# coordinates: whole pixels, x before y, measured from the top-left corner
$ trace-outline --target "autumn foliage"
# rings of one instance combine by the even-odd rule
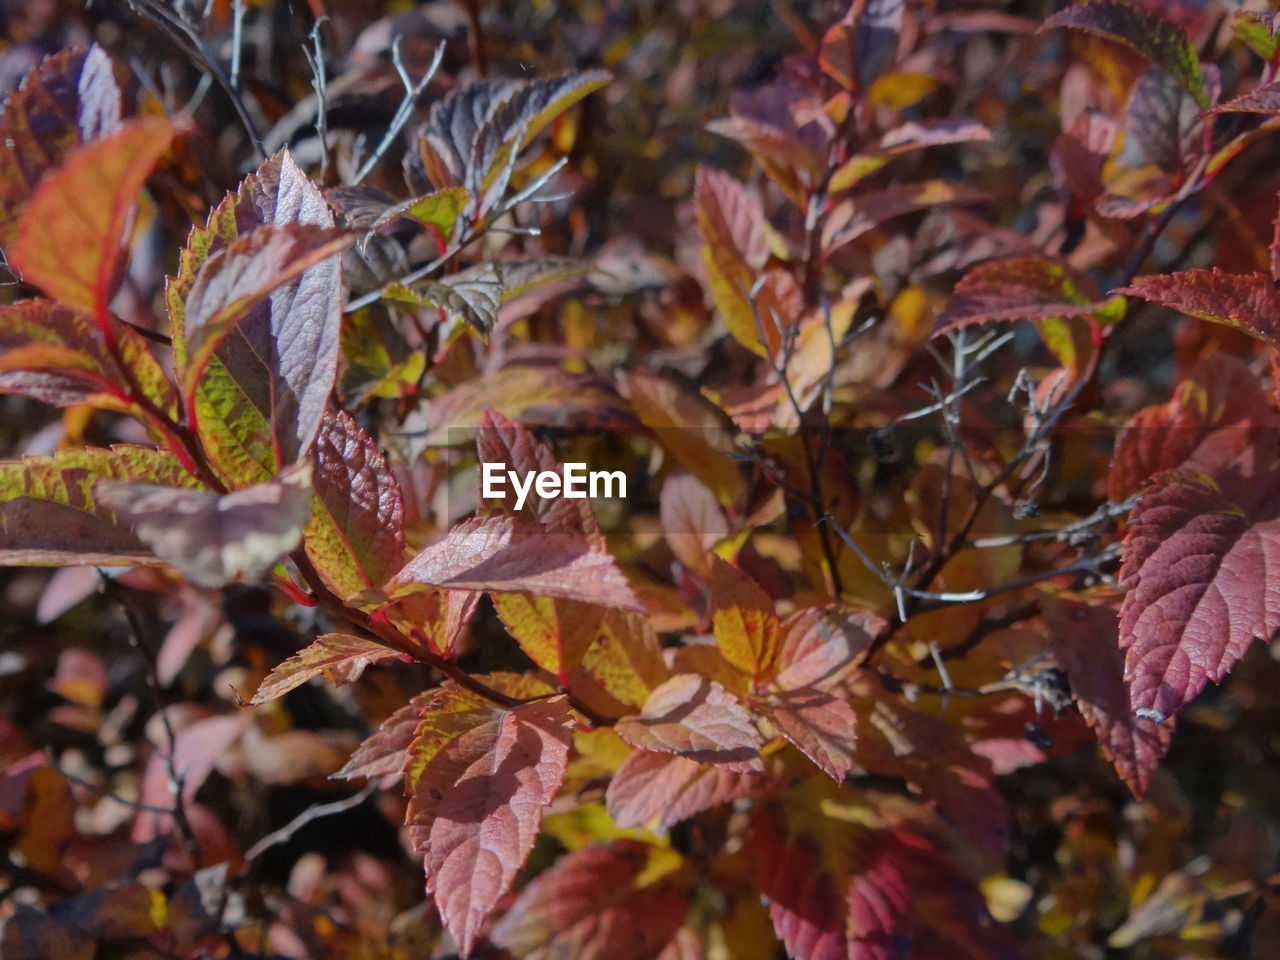
[[[1280,16],[1214,0],[975,3],[564,0],[403,5],[131,2],[121,6],[18,5],[1,15],[0,243],[8,276],[0,300],[0,706],[0,958],[511,958],[515,960],[965,960],[1280,956],[1276,634],[1280,629]],[[485,496],[481,464],[563,480],[568,462],[619,475],[625,496]]]

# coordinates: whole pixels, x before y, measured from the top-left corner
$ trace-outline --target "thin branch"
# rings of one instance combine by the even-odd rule
[[[412,115],[419,97],[433,79],[441,64],[445,50],[445,44],[442,40],[437,46],[432,60],[423,76],[415,83],[410,77],[402,58],[401,47],[401,37],[397,36],[391,47],[392,61],[405,89],[403,98],[377,147],[361,166],[351,181],[351,186],[359,185],[383,157]]]
[[[266,850],[284,843],[305,826],[319,819],[341,813],[359,806],[373,794],[378,787],[378,779],[371,781],[357,793],[339,800],[313,805],[295,817],[287,824],[265,836],[247,850],[244,856],[246,861],[253,861],[263,854]]]

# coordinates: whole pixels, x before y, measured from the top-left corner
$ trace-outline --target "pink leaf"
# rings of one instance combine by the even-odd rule
[[[656,818],[659,830],[668,830],[674,825],[700,812],[730,801],[760,795],[773,782],[763,774],[736,772],[721,764],[700,762],[683,756],[638,749],[622,765],[611,779],[606,794],[606,802],[611,816],[620,828],[641,826]]]
[[[584,534],[549,534],[539,525],[510,515],[469,519],[455,526],[443,540],[417,554],[387,585],[388,593],[412,592],[416,583],[455,589],[523,593],[633,610],[644,609],[610,554],[595,549]]]
[[[678,754],[695,760],[720,764],[735,771],[758,771],[762,769],[759,753],[761,738],[745,708],[717,682],[693,674],[679,674],[664,683],[652,692],[639,716],[622,718],[614,727],[618,735],[637,749]]]
[[[255,705],[268,702],[294,689],[313,677],[323,675],[332,682],[351,682],[358,678],[367,665],[397,656],[396,651],[374,640],[347,634],[330,633],[321,636],[297,654],[275,667],[262,682],[250,703]]]
[[[758,700],[758,704],[787,740],[797,747],[825,773],[838,783],[842,782],[854,765],[857,717],[847,701],[819,690],[801,688]]]
[[[484,924],[501,896],[508,890],[532,848],[540,826],[543,808],[555,797],[567,766],[572,722],[565,697],[527,703],[509,710],[495,710],[477,726],[447,742],[428,763],[419,776],[406,818],[416,849],[424,854],[428,893],[434,896],[444,921],[464,956],[471,952]]]

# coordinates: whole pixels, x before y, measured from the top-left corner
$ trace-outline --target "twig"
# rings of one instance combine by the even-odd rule
[[[339,800],[313,805],[294,818],[284,826],[266,835],[247,850],[244,856],[246,861],[253,861],[268,849],[286,842],[296,833],[308,824],[316,820],[344,812],[360,805],[376,791],[379,781],[376,779],[371,781],[357,793]]]
[[[405,89],[405,94],[379,144],[361,166],[351,181],[351,186],[359,185],[386,153],[412,115],[419,97],[434,77],[440,66],[445,50],[445,43],[441,40],[425,73],[416,83],[412,81],[404,64],[401,52],[401,37],[397,36],[391,47],[392,62]]]

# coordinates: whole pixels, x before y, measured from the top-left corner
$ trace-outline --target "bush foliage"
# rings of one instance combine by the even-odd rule
[[[554,0],[395,4],[132,1],[80,9],[54,1],[6,7],[0,154],[0,244],[9,276],[0,304],[0,605],[0,954],[6,958],[187,957],[918,960],[1279,956],[1275,641],[1280,624],[1280,225],[1274,129],[1280,126],[1280,15],[1224,2]],[[555,496],[572,463],[611,473],[616,489],[587,499]],[[551,478],[518,498],[483,490],[483,465]]]

